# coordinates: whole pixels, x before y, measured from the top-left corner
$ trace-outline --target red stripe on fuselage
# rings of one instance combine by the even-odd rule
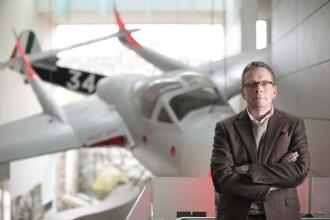
[[[125,25],[120,16],[119,12],[118,11],[114,11],[115,15],[116,22],[120,29],[121,30],[125,32],[127,36],[127,40],[130,44],[139,48],[144,48],[131,36],[131,32],[128,31],[125,27]]]
[[[113,138],[102,141],[91,145],[91,147],[102,146],[114,146],[112,145],[119,146],[124,146],[125,144],[125,137],[123,136],[116,136],[118,137],[113,137]]]

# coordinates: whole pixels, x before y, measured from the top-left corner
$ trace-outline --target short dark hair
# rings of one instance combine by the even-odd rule
[[[274,73],[270,66],[263,62],[259,61],[254,61],[245,66],[244,70],[243,70],[241,79],[242,83],[242,88],[244,85],[245,81],[245,77],[246,73],[252,70],[254,70],[260,67],[267,69],[271,74],[272,78],[272,79],[275,85],[275,78]]]

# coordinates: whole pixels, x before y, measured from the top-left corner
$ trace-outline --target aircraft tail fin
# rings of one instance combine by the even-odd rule
[[[23,46],[29,46],[24,48],[23,47],[21,43],[20,37],[15,34],[14,32],[16,40],[16,47],[15,47],[18,54],[18,55],[22,57],[23,67],[25,73],[27,77],[27,79],[31,85],[38,99],[38,100],[44,111],[46,113],[53,117],[54,117],[63,122],[67,122],[66,116],[63,110],[47,92],[46,88],[43,86],[45,86],[33,68],[25,51],[26,51],[27,48],[30,53],[32,49],[31,45],[26,44]]]
[[[133,37],[131,34],[132,32],[125,27],[125,24],[122,19],[120,13],[117,11],[115,3],[114,5],[114,14],[116,22],[119,28],[119,32],[122,34],[118,37],[120,41],[120,42],[127,47],[132,50],[148,62],[152,64],[159,69],[163,71],[171,71],[183,69],[188,70],[192,70],[195,69],[191,67],[172,58],[163,55],[159,53],[148,48],[144,47],[135,39]]]
[[[23,51],[27,54],[39,52],[41,51],[41,47],[36,35],[32,30],[28,29],[25,30],[24,30],[20,33],[19,37],[21,40],[21,44]],[[18,64],[9,66],[11,69],[15,70],[24,74],[23,62]],[[10,56],[10,60],[20,57],[20,55],[17,48],[17,45],[15,45]]]
[[[21,45],[23,49],[26,54],[32,53],[39,52],[41,51],[41,47],[36,35],[32,30],[27,29],[23,31],[22,31],[19,36],[21,43]],[[17,49],[17,45],[16,44],[11,54],[10,58],[14,58],[19,56]]]

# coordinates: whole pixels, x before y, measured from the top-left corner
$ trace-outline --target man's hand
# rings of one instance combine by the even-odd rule
[[[249,169],[249,165],[247,164],[243,164],[245,165],[237,166],[233,168],[236,173],[241,174],[247,174],[247,173]]]
[[[299,156],[298,152],[290,152],[284,156],[281,161],[282,162],[292,163],[296,162],[296,161]]]
[[[296,161],[299,156],[298,152],[290,152],[284,156],[281,160],[281,162],[292,163],[296,162]],[[270,192],[281,189],[282,188],[271,186],[270,190],[268,191]]]

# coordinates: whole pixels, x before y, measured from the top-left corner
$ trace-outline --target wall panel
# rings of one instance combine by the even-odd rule
[[[296,26],[297,0],[282,0],[278,5],[273,11],[272,20],[273,29],[272,30],[272,39],[273,43],[276,42]]]
[[[300,0],[298,1],[297,2],[297,23],[300,23],[309,16],[310,16],[319,8],[329,0]]]
[[[306,130],[307,132],[309,145],[309,149],[311,156],[311,171],[322,176],[330,176],[329,162],[330,148],[330,137],[329,133],[330,129],[330,121],[314,120],[305,119]]]
[[[288,76],[281,79],[277,80],[278,94],[276,99],[274,105],[281,110],[292,113],[293,115],[297,111],[296,107],[296,103],[297,97],[296,91],[297,83],[296,85],[297,77],[295,74]]]
[[[329,119],[330,121],[330,86],[329,84],[330,80],[330,76],[329,72],[330,68],[330,61],[325,63],[306,70],[302,72],[299,72],[296,83],[297,85],[297,114],[310,117]]]
[[[330,176],[328,161],[330,153],[330,134],[330,88],[329,84],[330,80],[330,46],[329,42],[330,28],[330,1],[322,0],[309,1],[309,0],[283,0],[278,3],[272,3],[278,5],[273,8],[273,25],[272,29],[273,35],[272,54],[272,66],[279,76],[278,84],[279,92],[278,97],[275,103],[279,108],[295,114],[304,118],[306,125],[306,130],[309,138],[313,175]]]
[[[305,67],[319,63],[330,58],[330,45],[329,41],[330,27],[329,23],[330,21],[330,3],[328,2],[325,6],[315,13],[308,19],[302,24],[297,28],[298,34],[297,43],[298,55],[297,60],[298,58],[298,69],[305,68]]]
[[[281,76],[288,73],[295,71],[297,67],[297,52],[296,43],[297,33],[298,32],[294,31],[289,33],[289,34],[272,46],[271,53],[271,55],[272,65],[277,76]]]

